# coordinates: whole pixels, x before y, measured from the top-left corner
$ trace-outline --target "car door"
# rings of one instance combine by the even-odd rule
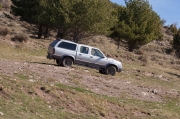
[[[87,46],[83,45],[79,45],[78,48],[76,56],[76,60],[75,63],[78,64],[82,65],[89,66],[89,64],[90,54],[89,56],[90,48]]]
[[[89,65],[90,67],[99,68],[104,68],[106,65],[108,61],[106,57],[104,55],[100,50],[95,48],[91,48],[90,52],[90,56],[89,63],[90,61]]]

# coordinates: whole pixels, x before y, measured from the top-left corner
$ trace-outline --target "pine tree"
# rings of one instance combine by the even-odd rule
[[[39,11],[36,11],[36,8],[39,4],[39,0],[11,0],[13,4],[11,6],[11,13],[17,16],[21,16],[22,19],[30,22],[34,22],[35,15],[39,14]]]
[[[113,31],[111,35],[111,36],[115,37],[119,40],[124,39],[127,41],[130,52],[131,51],[134,49],[139,47],[155,39],[158,39],[161,35],[161,28],[162,24],[159,16],[153,11],[151,6],[150,5],[147,0],[125,0],[126,6],[127,7],[124,7],[120,6],[118,10],[118,21],[116,25],[111,29]]]
[[[173,45],[175,49],[180,50],[180,30],[179,28],[176,34],[174,34],[173,41]]]
[[[65,24],[60,27],[64,28],[69,32],[67,33],[71,33],[71,35],[74,41],[77,42],[78,42],[79,39],[88,33],[94,33],[107,34],[108,32],[108,30],[113,23],[112,14],[111,15],[113,8],[110,1],[108,0],[69,0],[64,0],[64,5],[62,5],[67,7],[65,8],[63,7],[64,12],[62,12],[66,14],[65,20]],[[65,30],[60,30],[63,31]]]
[[[174,34],[175,34],[179,31],[178,30],[176,26],[176,24],[171,24],[169,28],[170,31]]]
[[[45,36],[47,35],[49,27],[56,29],[58,29],[58,36],[61,36],[61,38],[66,35],[67,32],[70,36],[71,34],[72,39],[76,42],[83,36],[88,33],[100,33],[105,34],[109,33],[108,29],[113,23],[112,14],[111,14],[113,9],[112,6],[111,2],[108,0],[12,0],[13,4],[12,6],[12,10],[11,10],[14,15],[19,15],[23,19],[27,21],[30,21],[37,24],[39,27],[39,35],[38,33],[39,38],[41,38],[43,30],[44,27],[45,29]]]

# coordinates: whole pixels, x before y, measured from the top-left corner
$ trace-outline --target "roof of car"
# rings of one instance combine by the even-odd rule
[[[64,41],[77,44],[77,43],[74,42],[69,40],[62,39],[58,39],[56,40],[63,41]]]
[[[71,43],[77,44],[89,47],[93,48],[98,49],[98,48],[91,46],[83,44],[80,44],[69,40],[63,39],[57,39],[55,40],[63,41]]]

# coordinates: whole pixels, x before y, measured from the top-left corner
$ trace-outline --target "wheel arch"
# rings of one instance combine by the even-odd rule
[[[68,57],[72,59],[73,61],[73,65],[75,61],[75,58],[72,56],[67,55],[63,55],[61,59],[62,59],[62,62],[64,58]]]

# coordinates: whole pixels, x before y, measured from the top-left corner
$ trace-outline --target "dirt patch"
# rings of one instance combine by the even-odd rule
[[[159,89],[152,89],[149,87],[140,86],[135,84],[133,84],[133,82],[116,77],[113,77],[105,75],[100,75],[97,70],[93,73],[97,73],[98,76],[93,76],[88,70],[84,70],[76,68],[76,67],[72,68],[60,67],[54,64],[31,63],[25,62],[20,62],[4,60],[0,60],[0,73],[6,75],[12,76],[18,74],[24,75],[25,76],[29,78],[29,81],[34,82],[40,80],[50,84],[51,86],[58,84],[64,84],[76,87],[79,86],[98,94],[103,95],[105,95],[113,97],[122,97],[120,96],[130,97],[142,100],[150,101],[161,102],[163,101],[161,95],[162,94],[166,92]],[[41,96],[46,96],[46,92],[39,88],[36,91],[36,93]],[[49,100],[52,100],[52,97],[50,97]],[[147,73],[144,74],[147,75]]]

